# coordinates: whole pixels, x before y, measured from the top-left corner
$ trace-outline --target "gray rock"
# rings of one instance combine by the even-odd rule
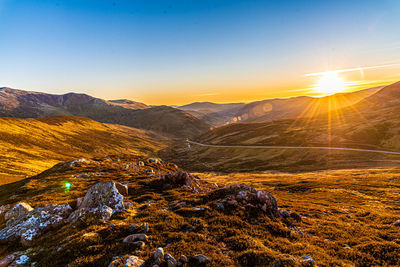
[[[19,218],[19,217],[23,216],[29,212],[33,210],[33,208],[28,204],[24,202],[19,202],[21,203],[17,203],[12,209],[5,213],[5,220],[7,221],[11,219]]]
[[[145,262],[136,256],[130,256],[126,259],[125,264],[125,266],[128,267],[139,267],[143,265],[144,263]]]
[[[134,234],[130,235],[124,238],[123,241],[125,243],[132,243],[138,241],[144,241],[144,242],[148,241],[148,238],[146,234]]]
[[[93,208],[82,208],[75,211],[69,216],[68,220],[75,222],[79,220],[79,221],[83,222],[88,225],[92,225],[101,223],[105,223],[111,219],[113,213],[113,209],[105,205],[100,205],[99,207]]]
[[[400,220],[398,220],[393,223],[394,226],[399,227],[400,225]]]
[[[84,198],[80,207],[81,208],[96,208],[102,205],[106,205],[112,209],[116,212],[120,212],[124,209],[123,202],[123,197],[118,191],[114,182],[110,181],[106,182],[100,182],[92,186],[87,193]]]
[[[164,253],[163,248],[159,247],[159,249],[158,247],[153,255],[153,257],[155,260],[160,259],[164,257]]]
[[[14,262],[14,261],[17,257],[17,256],[21,254],[23,252],[18,251],[6,256],[0,260],[0,266],[2,267],[6,267],[10,265],[10,264]]]
[[[196,255],[190,258],[189,263],[189,265],[193,264],[194,265],[205,265],[209,263],[210,263],[210,259],[207,257],[203,255],[199,254],[197,255]]]
[[[50,204],[40,208],[32,209],[26,214],[15,217],[11,220],[7,221],[7,226],[0,231],[0,242],[13,242],[20,241],[25,246],[30,246],[33,240],[38,237],[48,230],[57,228],[64,224],[66,219],[73,209],[67,204],[56,205]]]
[[[301,262],[306,264],[310,266],[316,265],[315,264],[315,262],[312,257],[308,256],[302,256],[300,260],[301,260]]]
[[[176,263],[177,262],[173,256],[168,253],[167,252],[164,256],[165,261],[170,261],[174,263],[175,265]]]
[[[287,210],[283,209],[279,209],[279,214],[282,218],[286,219],[285,218],[291,217],[290,216]]]

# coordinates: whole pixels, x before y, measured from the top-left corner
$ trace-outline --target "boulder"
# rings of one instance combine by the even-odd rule
[[[160,259],[164,257],[164,253],[163,248],[159,247],[159,249],[158,247],[153,255],[153,257],[155,260]]]
[[[13,217],[12,220],[7,221],[7,226],[0,231],[0,242],[15,242],[20,241],[25,246],[30,246],[33,241],[48,230],[57,228],[64,224],[65,220],[72,211],[72,209],[69,204],[64,204],[56,205],[50,204],[40,208],[33,209],[24,214],[19,213],[19,217]]]
[[[69,216],[68,220],[75,222],[79,220],[79,221],[83,222],[88,225],[98,224],[100,223],[104,223],[110,220],[113,214],[113,209],[105,205],[100,205],[99,207],[93,208],[82,208],[75,211]]]
[[[247,210],[255,214],[259,213],[263,213],[267,215],[271,218],[276,218],[280,216],[278,209],[277,202],[273,195],[267,191],[257,190],[252,187],[245,184],[236,184],[234,185],[230,185],[211,192],[205,197],[212,201],[217,200],[218,207],[225,207],[233,209],[237,209],[239,207],[243,207]]]
[[[126,256],[122,256],[114,257],[112,262],[107,266],[110,267],[115,267],[119,266],[132,267],[139,267],[144,266],[144,264],[145,262],[136,256],[130,255],[124,255]]]
[[[24,202],[19,202],[21,203],[17,203],[12,209],[5,213],[5,219],[6,221],[11,219],[18,218],[26,214],[32,210],[34,209],[28,204]]]
[[[99,207],[103,205],[108,206],[116,212],[120,212],[124,209],[123,204],[123,197],[118,191],[114,182],[109,181],[107,182],[100,182],[92,186],[87,193],[84,198],[79,208],[95,208]]]
[[[314,266],[315,264],[315,262],[312,257],[308,256],[303,256],[300,258],[300,262],[301,261],[303,265],[308,266]]]
[[[132,243],[138,241],[144,241],[144,242],[148,241],[148,238],[146,234],[141,234],[142,233],[138,234],[133,234],[128,236],[123,239],[123,242],[126,243]]]
[[[206,266],[209,262],[210,264],[210,259],[204,255],[198,254],[199,255],[192,256],[189,260],[189,265],[192,266]]]
[[[4,222],[5,222],[5,215],[11,208],[11,206],[9,205],[2,205],[4,206],[0,206],[0,224]]]

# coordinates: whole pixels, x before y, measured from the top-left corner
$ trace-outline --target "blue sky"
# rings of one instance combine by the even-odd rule
[[[317,81],[304,76],[308,73],[348,68],[391,64],[388,68],[366,71],[361,78],[358,73],[348,73],[345,79],[361,83],[364,87],[400,80],[399,69],[395,64],[400,63],[400,1],[339,1],[255,1],[194,0],[178,1],[107,1],[103,0],[91,1],[54,1],[0,0],[0,85],[29,90],[43,91],[51,93],[82,92],[107,99],[128,98],[152,104],[176,104],[209,100],[218,102],[245,101],[274,97],[285,97],[301,94],[314,94],[309,89]]]

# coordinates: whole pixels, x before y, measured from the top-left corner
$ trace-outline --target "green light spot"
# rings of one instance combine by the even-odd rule
[[[70,183],[65,183],[65,185],[66,189],[70,189],[71,185]]]

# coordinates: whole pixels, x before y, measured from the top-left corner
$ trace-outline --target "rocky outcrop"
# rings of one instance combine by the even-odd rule
[[[83,199],[78,205],[78,209],[69,216],[69,220],[74,222],[79,220],[87,224],[94,224],[98,222],[104,222],[110,220],[111,216],[116,212],[120,212],[124,210],[123,197],[118,191],[114,182],[109,181],[107,182],[101,182],[96,184],[91,187]]]
[[[0,242],[16,242],[20,241],[23,245],[28,246],[38,237],[50,229],[54,229],[60,227],[65,222],[65,218],[67,218],[72,211],[72,208],[67,204],[53,205],[52,203],[41,208],[32,209],[29,205],[18,203],[8,212],[8,219],[6,223],[6,227],[0,231]]]
[[[263,213],[267,215],[272,218],[276,218],[279,217],[279,213],[278,209],[277,202],[274,196],[267,191],[257,190],[252,187],[245,184],[240,184],[236,185],[230,185],[214,191],[210,193],[207,197],[208,199],[213,201],[217,200],[216,207],[220,209],[233,209],[237,208],[242,207],[249,211],[253,213]]]

